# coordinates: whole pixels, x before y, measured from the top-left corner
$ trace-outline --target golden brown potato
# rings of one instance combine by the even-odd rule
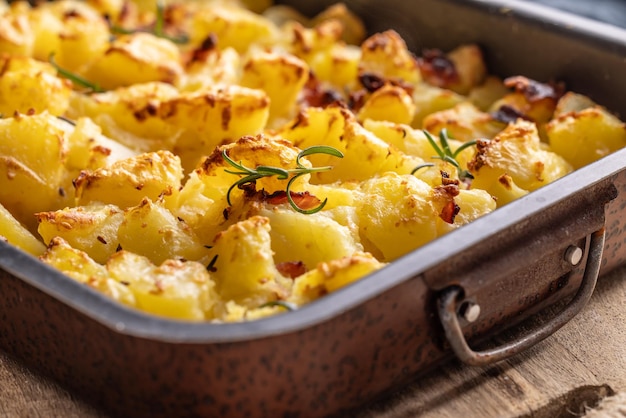
[[[224,301],[232,300],[249,308],[255,308],[269,301],[288,296],[289,283],[280,273],[276,267],[271,247],[270,224],[267,218],[254,216],[246,220],[236,223],[217,236],[211,252],[217,256],[212,275],[216,283],[216,290]]]
[[[240,53],[246,52],[253,43],[267,43],[274,39],[277,29],[271,21],[255,13],[233,4],[223,3],[217,7],[209,3],[198,7],[193,16],[190,26],[190,36],[192,44],[197,45],[201,43],[212,34],[216,37],[220,48],[232,47]]]
[[[338,181],[364,180],[377,174],[391,171],[403,174],[408,173],[423,160],[407,155],[383,141],[361,126],[351,112],[339,107],[329,107],[324,109],[316,108],[308,108],[298,116],[295,121],[279,132],[282,137],[293,141],[295,145],[302,149],[315,145],[321,144],[331,146],[341,151],[345,156],[341,159],[326,155],[311,155],[310,160],[314,166],[333,166],[332,170],[315,173],[311,176],[311,183],[331,183]]]
[[[108,24],[104,17],[91,7],[83,2],[72,0],[62,0],[42,4],[31,11],[30,16],[30,21],[35,36],[33,57],[46,62],[53,53],[55,57],[55,61],[62,67],[70,71],[82,73],[96,57],[101,56],[108,47],[110,34]]]
[[[11,57],[6,55],[0,57],[0,66],[3,70],[0,76],[0,114],[7,116],[12,115],[16,112],[21,113],[41,113],[45,111],[55,116],[64,114],[68,108],[72,86],[70,82],[57,77],[55,69],[50,64],[37,61],[33,59],[21,57]]]
[[[69,130],[67,124],[46,112],[36,115],[28,115],[16,114],[13,118],[0,119],[0,203],[13,214],[15,218],[23,224],[32,232],[36,231],[36,220],[33,213],[58,209],[71,203],[71,183],[68,183],[67,171],[64,165],[67,157],[67,137]]]
[[[422,80],[420,71],[416,60],[412,54],[408,51],[406,44],[396,31],[389,30],[384,32],[373,35],[364,41],[361,47],[362,55],[359,70],[362,73],[374,73],[386,79],[397,79],[413,85],[418,83]]]
[[[175,200],[181,186],[183,173],[179,158],[168,151],[158,151],[151,153],[145,153],[116,162],[109,166],[97,169],[91,172],[83,171],[75,181],[76,195],[78,205],[85,205],[93,203],[113,204],[123,209],[137,205],[146,197],[154,201],[160,198]]]
[[[519,120],[514,124],[510,125],[492,140],[479,140],[477,146],[477,154],[469,165],[470,169],[475,177],[472,183],[472,188],[483,189],[500,198],[499,190],[504,186],[506,191],[519,188],[526,191],[532,191],[561,177],[572,171],[572,166],[562,157],[548,150],[541,144],[536,125],[527,121]],[[508,203],[508,199],[498,199],[498,206]]]
[[[437,236],[437,218],[439,213],[433,202],[430,185],[412,176],[406,175],[402,176],[395,173],[387,173],[379,177],[374,177],[364,182],[360,189],[363,194],[362,199],[357,202],[357,211],[359,219],[359,226],[363,242],[364,249],[385,262],[390,262],[432,240]]]
[[[126,251],[116,252],[107,263],[106,268],[109,275],[118,282],[126,286],[133,296],[137,308],[146,312],[165,317],[197,321],[213,319],[215,306],[219,303],[214,290],[215,285],[204,265],[193,261],[169,260],[157,266],[150,262],[148,258]]]
[[[626,146],[626,125],[616,117],[600,107],[594,106],[582,110],[565,113],[548,123],[546,127],[549,143],[553,151],[565,158],[575,168],[579,168],[598,160]]]
[[[299,94],[309,77],[309,68],[305,62],[293,56],[269,52],[258,51],[251,55],[243,68],[243,72],[240,82],[242,86],[262,90],[267,94],[270,100],[270,118],[275,119],[281,117],[293,117],[296,109],[295,104]]]
[[[433,86],[424,82],[416,85],[413,94],[413,100],[416,108],[413,120],[410,124],[416,128],[422,128],[424,118],[433,113],[449,109],[462,102],[465,101],[465,97],[450,90]]]
[[[190,171],[195,167],[202,156],[210,154],[216,146],[228,142],[233,142],[245,135],[254,135],[262,132],[269,117],[269,99],[263,91],[237,86],[217,86],[199,91],[179,93],[174,87],[159,83],[150,83],[100,94],[76,96],[73,102],[74,111],[70,113],[72,117],[87,116],[103,126],[103,133],[129,147],[144,151],[171,150],[179,156],[185,169]]]
[[[117,207],[113,205],[97,205],[66,208],[58,211],[42,212],[36,214],[39,223],[38,232],[47,245],[56,237],[60,237],[69,245],[75,249],[85,252],[90,258],[99,263],[103,264],[117,251],[120,244],[118,236],[118,229],[124,218],[123,212]]]
[[[169,259],[179,259],[204,262],[203,258],[207,256],[208,251],[205,244],[210,244],[209,240],[204,244],[184,221],[176,217],[159,202],[154,203],[145,197],[138,206],[127,209],[123,215],[123,220],[120,224],[117,233],[119,244],[123,249],[146,257],[154,264],[160,264]]]
[[[367,119],[382,121],[387,121],[402,124],[409,124],[413,119],[415,111],[415,106],[410,95],[401,87],[386,85],[381,88],[376,90],[366,101],[361,109],[358,111],[357,116],[360,121]]]
[[[42,255],[46,248],[44,244],[21,224],[1,203],[0,206],[0,238],[4,239],[11,244],[34,256]]]
[[[47,250],[40,258],[43,262],[56,268],[71,278],[81,283],[83,283],[99,291],[117,301],[129,306],[136,306],[136,301],[135,297],[128,287],[128,283],[123,283],[111,277],[106,268],[93,260],[84,252],[73,248],[59,236],[52,239]]]
[[[0,12],[0,52],[20,57],[32,57],[34,49],[35,37],[32,26],[29,19],[30,7],[26,2],[13,2],[7,9]]]
[[[481,111],[469,102],[462,102],[452,108],[445,110],[433,113],[424,118],[422,128],[434,134],[438,134],[444,129],[446,129],[451,138],[464,142],[470,141],[479,138],[492,138],[503,129],[506,125],[497,121],[489,114]]]
[[[358,253],[348,257],[339,258],[326,263],[322,263],[312,270],[298,277],[294,280],[293,293],[288,300],[298,305],[308,303],[330,292],[334,291],[355,281],[385,266],[369,253]]]
[[[170,41],[148,33],[137,32],[133,34],[119,36],[109,45],[107,49],[94,59],[92,64],[85,71],[85,77],[105,89],[111,89],[143,83],[160,81],[174,84],[182,74],[182,70],[180,52],[176,45]],[[121,67],[125,71],[118,71]]]

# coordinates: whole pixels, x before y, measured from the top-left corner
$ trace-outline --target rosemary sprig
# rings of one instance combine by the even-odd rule
[[[276,176],[279,180],[288,180],[285,190],[288,201],[293,209],[304,214],[313,214],[323,209],[327,202],[327,198],[323,200],[319,206],[311,209],[303,209],[296,204],[291,195],[291,187],[295,180],[303,175],[318,172],[331,170],[333,166],[314,167],[310,168],[303,165],[300,158],[315,154],[325,154],[341,158],[343,158],[343,154],[338,150],[329,146],[318,145],[307,148],[301,151],[296,158],[296,168],[292,169],[285,169],[276,167],[260,165],[253,169],[245,166],[240,162],[238,163],[230,158],[226,150],[222,150],[222,155],[225,161],[237,170],[224,170],[228,173],[236,175],[244,176],[234,183],[228,190],[226,196],[228,204],[233,206],[230,198],[232,190],[236,187],[240,188],[247,184],[254,183],[259,179],[266,177]]]
[[[59,66],[54,59],[55,53],[51,52],[48,60],[51,65],[57,70],[58,74],[64,78],[68,79],[74,83],[78,85],[87,88],[92,92],[99,93],[106,91],[96,83],[91,82],[80,76],[74,73]]]
[[[218,270],[217,269],[215,266],[218,257],[217,253],[210,261],[206,268],[206,270],[210,272],[214,272]]]
[[[267,302],[259,306],[258,308],[273,307],[279,306],[287,310],[288,311],[295,311],[298,307],[293,303],[281,300],[277,300],[273,301]]]
[[[438,155],[434,157],[445,161],[457,168],[458,176],[460,180],[473,179],[474,177],[469,171],[462,168],[456,158],[464,150],[476,144],[476,140],[467,141],[460,146],[453,152],[450,147],[447,129],[443,128],[439,134],[439,145],[435,139],[428,131],[424,130],[423,131],[427,139]],[[412,174],[416,171],[425,165],[420,165],[413,170]]]
[[[430,163],[422,163],[424,164],[420,164],[413,169],[410,174],[412,175],[414,174],[421,169],[431,167],[432,167],[436,164]]]
[[[156,12],[155,21],[152,30],[150,31],[146,29],[128,29],[115,25],[110,25],[111,32],[119,34],[131,34],[139,32],[150,32],[156,36],[170,41],[177,44],[185,44],[189,42],[189,37],[186,35],[182,35],[175,37],[169,35],[165,33],[165,9],[163,0],[156,0]]]

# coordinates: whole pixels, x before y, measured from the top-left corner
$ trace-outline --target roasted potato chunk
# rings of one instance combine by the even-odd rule
[[[215,285],[204,265],[192,261],[168,260],[157,266],[150,262],[148,258],[126,251],[121,251],[114,254],[107,263],[106,268],[108,274],[118,282],[126,286],[133,296],[137,308],[146,312],[165,317],[197,321],[213,319],[216,306],[219,302],[214,290]]]
[[[47,112],[56,116],[64,114],[69,107],[71,88],[71,83],[56,76],[56,70],[50,64],[37,61],[33,59],[20,57],[5,56],[0,57],[0,65],[3,70],[0,76],[0,113],[4,115],[12,115],[16,112],[26,114]]]
[[[68,208],[51,212],[41,212],[36,214],[39,222],[38,231],[45,243],[49,244],[55,237],[60,237],[69,245],[75,249],[85,252],[90,258],[103,265],[117,250],[120,244],[118,236],[118,229],[124,218],[123,212],[117,207],[113,205],[93,205]]]
[[[546,149],[541,144],[536,125],[527,121],[519,120],[514,124],[510,125],[492,140],[479,140],[477,146],[477,154],[468,166],[475,177],[472,183],[472,188],[483,189],[497,197],[501,195],[498,191],[502,184],[508,189],[517,188],[528,191],[534,190],[567,174],[572,171],[572,166],[562,157]],[[509,203],[507,199],[498,199],[498,206]]]
[[[133,34],[121,36],[115,39],[102,54],[94,58],[93,62],[85,71],[85,76],[90,80],[98,84],[101,88],[110,89],[150,82],[158,82],[175,83],[182,74],[180,51],[172,42],[155,36],[151,34],[138,32]],[[120,68],[124,68],[124,71],[116,71]]]
[[[373,35],[364,41],[361,47],[362,55],[358,70],[362,73],[374,73],[386,79],[397,79],[413,85],[419,83],[422,79],[420,70],[417,62],[413,55],[409,52],[405,41],[400,37],[398,33],[392,30],[389,30],[384,32]]]
[[[240,82],[242,86],[265,91],[270,100],[270,118],[275,119],[279,117],[293,117],[294,106],[299,94],[309,77],[309,67],[304,61],[292,56],[275,53],[261,52],[253,53],[245,64]]]
[[[411,170],[423,160],[405,154],[381,140],[360,125],[353,114],[341,108],[329,107],[325,109],[315,108],[309,108],[284,129],[279,132],[281,136],[292,141],[297,146],[303,149],[311,146],[320,144],[320,138],[324,138],[324,144],[336,148],[345,155],[340,161],[329,155],[312,155],[309,160],[316,166],[333,166],[333,170],[315,173],[311,177],[311,183],[332,183],[338,181],[364,180],[377,174],[392,171],[402,174],[411,172]]]
[[[36,220],[33,214],[37,212],[59,209],[70,204],[69,187],[64,164],[67,157],[67,141],[68,127],[60,120],[44,111],[42,114],[32,116],[17,114],[13,118],[0,119],[0,203],[33,233],[36,229]]]
[[[180,189],[183,176],[182,168],[178,157],[167,151],[160,151],[151,153],[145,153],[115,162],[109,166],[91,171],[83,171],[75,181],[77,204],[82,205],[93,203],[113,204],[123,209],[137,205],[146,197],[154,201],[160,198],[174,200]]]
[[[369,253],[357,253],[351,256],[340,258],[325,263],[321,263],[314,269],[296,278],[294,282],[293,292],[289,299],[298,305],[301,305],[312,301],[330,292],[334,291],[355,281],[385,266]]]
[[[71,247],[66,241],[59,237],[52,239],[46,251],[40,258],[43,262],[52,266],[58,269],[71,278],[81,283],[83,283],[99,291],[117,301],[126,305],[132,306],[136,306],[136,301],[134,295],[127,286],[126,282],[123,283],[111,277],[106,268],[93,260],[84,252]]]
[[[118,237],[121,248],[146,257],[154,264],[160,264],[169,259],[178,259],[196,261],[200,261],[207,256],[207,249],[186,223],[176,217],[161,204],[152,202],[145,197],[138,206],[126,210],[118,231]]]
[[[288,294],[289,285],[277,269],[275,263],[271,246],[270,223],[268,219],[260,216],[254,216],[246,220],[236,223],[216,237],[212,252],[217,257],[213,266],[215,270],[212,275],[216,283],[216,289],[224,301],[232,300],[249,308],[255,308],[269,301],[285,298]]]
[[[45,245],[39,240],[16,219],[13,216],[1,203],[0,205],[0,238],[4,238],[8,242],[13,245],[32,255],[37,256],[41,255],[46,249]]]
[[[549,143],[553,151],[565,158],[575,169],[582,167],[626,146],[626,125],[616,117],[600,107],[595,106],[576,111],[565,113],[549,122],[546,128]]]
[[[384,262],[389,262],[437,237],[437,222],[438,212],[433,202],[431,188],[428,184],[412,176],[388,173],[379,177],[375,177],[364,182],[360,189],[363,194],[362,200],[357,201],[357,211],[360,222],[359,226],[365,250],[371,253]]]

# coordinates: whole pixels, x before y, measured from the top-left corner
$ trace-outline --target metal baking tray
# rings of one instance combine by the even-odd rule
[[[597,277],[626,262],[626,226],[621,218],[626,204],[626,149],[579,170],[413,252],[377,272],[296,311],[256,321],[221,325],[183,322],[157,318],[124,307],[66,277],[19,250],[0,242],[0,347],[40,371],[54,377],[70,389],[122,416],[289,417],[342,415],[422,375],[454,354],[469,364],[484,365],[516,353],[550,335],[579,311],[592,293]],[[483,46],[491,72],[503,76],[522,74],[538,80],[565,80],[569,89],[585,94],[621,116],[626,116],[626,30],[525,2],[497,0],[385,0],[355,0],[344,2],[362,17],[371,31],[395,28],[415,52],[424,47],[447,49],[472,41]],[[558,302],[566,306],[540,328],[500,347],[475,352],[475,338],[489,336]],[[331,3],[328,1],[293,1],[304,13],[312,13]]]

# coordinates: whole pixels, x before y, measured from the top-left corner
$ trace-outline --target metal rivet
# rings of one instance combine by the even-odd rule
[[[569,246],[566,251],[564,257],[567,262],[574,266],[580,263],[583,257],[583,251],[580,247],[576,246]]]
[[[471,323],[477,320],[480,314],[481,310],[480,306],[473,302],[467,301],[462,304],[460,308],[459,313],[465,320]]]

